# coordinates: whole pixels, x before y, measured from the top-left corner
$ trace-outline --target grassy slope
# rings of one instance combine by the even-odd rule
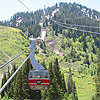
[[[4,61],[4,59],[7,60],[5,59],[9,60],[8,59],[4,53],[2,52],[5,52],[10,56],[13,58],[14,57],[18,54],[24,50],[26,49],[24,48],[27,48],[29,44],[28,40],[24,38],[21,34],[23,34],[21,30],[9,27],[0,26],[0,51],[2,55],[0,55],[1,58],[0,60],[2,60],[3,62],[0,61],[0,66]],[[23,56],[21,56],[19,61],[20,61]]]
[[[65,52],[67,54],[69,51],[70,53],[70,48],[65,49],[67,50],[62,50],[61,47],[61,41],[66,38],[61,37],[63,36],[61,35],[60,34],[57,38],[55,35],[55,38],[51,36],[52,33],[48,27],[47,29],[48,35],[45,39],[47,48],[48,50],[48,54],[46,55],[42,54],[44,55],[37,54],[36,57],[36,59],[42,61],[44,59],[46,63],[47,66],[47,68],[50,61],[55,61],[53,60],[57,57],[59,59],[59,63],[61,68],[62,74],[63,72],[65,76],[65,80],[67,80],[68,73],[66,75],[66,72],[70,72],[69,71],[68,67],[69,69],[70,66],[74,68],[72,68],[72,73],[74,73],[73,78],[73,79],[75,82],[77,92],[78,96],[78,99],[81,100],[91,100],[92,98],[95,94],[95,86],[94,77],[96,76],[91,76],[88,74],[84,74],[80,73],[79,75],[78,70],[77,68],[81,66],[82,67],[86,66],[83,64],[84,65],[80,65],[83,63],[84,59],[85,58],[81,56],[81,61],[73,62],[69,63],[71,62],[65,62],[64,57],[62,56],[58,56],[55,52],[51,53],[52,51],[50,47],[49,42],[51,42],[55,39],[57,39],[56,45],[59,49],[61,52]],[[94,55],[94,58],[96,58],[96,55]],[[79,50],[77,53],[80,54]],[[88,71],[88,67],[86,70]],[[82,52],[83,54],[85,53],[83,52]]]
[[[0,26],[0,65],[2,65],[3,64],[9,60],[7,56],[4,52],[5,52],[12,58],[19,54],[20,53],[28,47],[29,43],[29,42],[26,38],[25,40],[25,35],[24,37],[22,36],[23,34],[21,30],[9,27],[4,26]],[[24,54],[20,56],[15,60],[11,62],[13,63],[11,64],[17,64],[19,67],[19,65],[25,58],[25,54]],[[3,71],[4,73],[4,71],[0,69],[0,75]],[[6,69],[5,67],[4,70]],[[8,64],[7,66],[9,66]]]
[[[76,88],[78,97],[78,100],[92,100],[92,98],[95,94],[96,88],[95,89],[95,84],[94,80],[95,76],[86,75],[79,73],[81,74],[78,73],[76,68],[74,67],[72,68],[72,72],[74,75],[73,76],[73,80],[75,83]],[[70,70],[67,68],[61,68],[62,73],[65,73],[64,76],[65,74],[65,82],[67,78],[68,77],[68,73],[66,74],[65,72],[67,72]]]

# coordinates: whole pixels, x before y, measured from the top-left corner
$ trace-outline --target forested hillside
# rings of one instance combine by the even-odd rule
[[[20,12],[17,13],[12,16],[10,21],[6,21],[2,22],[1,20],[0,25],[8,26],[20,29],[26,34],[24,35],[31,36],[33,35],[35,37],[41,36],[40,35],[41,30],[40,25],[38,25],[40,21],[41,19],[42,21],[43,11],[44,10],[40,10],[38,11],[37,9],[37,11],[33,13],[34,12],[29,12],[31,13],[27,12],[28,13],[23,12],[20,13]]]
[[[27,40],[27,38],[21,30],[10,27],[0,26],[0,66],[2,65],[12,58],[13,58],[26,49],[29,45],[29,40]],[[14,62],[12,62],[10,66],[8,63],[7,67],[3,68],[5,69],[0,69],[0,76],[1,76],[2,76],[2,74],[7,72],[7,68],[9,67],[11,72],[12,68],[13,65],[19,66],[25,58],[27,56],[24,54],[20,56],[18,60],[17,58]],[[1,82],[1,77],[0,77],[0,84]]]
[[[54,20],[58,22],[60,22],[64,25],[68,27],[70,26],[64,24],[75,24],[98,27],[100,26],[100,14],[98,11],[92,10],[84,6],[74,3],[73,4],[69,3],[70,4],[64,3],[59,3],[59,6],[57,3],[55,6],[49,7],[45,10],[46,15],[45,16],[45,20],[43,24],[44,28],[47,32],[46,33],[45,40],[41,43],[36,43],[37,48],[35,52],[35,57],[48,71],[49,69],[50,79],[50,86],[48,90],[42,90],[41,93],[41,100],[99,100],[100,98],[100,77],[99,79],[100,73],[100,67],[99,69],[100,63],[100,35],[98,34],[92,34],[87,32],[83,32],[76,30],[74,30],[61,26],[53,21]],[[40,10],[33,13],[18,13],[14,15],[11,19],[11,21],[5,22],[1,22],[0,24],[19,28],[20,29],[28,36],[38,37],[40,35],[41,27],[38,25],[41,21],[44,16],[43,15],[43,10]],[[27,62],[20,71],[17,75],[15,79],[10,84],[11,88],[9,87],[3,92],[1,96],[2,98],[15,99],[17,100],[22,99],[30,99],[34,98],[35,91],[31,91],[27,86],[28,84],[27,80],[28,76],[28,73],[32,68],[29,60]],[[27,39],[26,41],[25,36],[21,31],[17,30],[21,34],[20,36],[22,40],[21,40],[17,37],[17,38],[13,40],[13,38],[11,41],[19,47],[19,45],[17,45],[20,41],[20,48],[18,49],[22,50],[29,45]],[[100,28],[82,27],[73,26],[71,25],[70,27],[73,28],[100,33]],[[9,36],[2,40],[5,46],[1,46],[3,50],[6,48],[6,40],[11,37]],[[4,52],[7,52],[9,56],[14,54],[10,54],[10,50],[8,49]],[[49,19],[51,15],[53,20]],[[11,51],[14,51],[12,49],[10,44]],[[10,29],[15,30],[14,28],[10,28]],[[14,68],[11,70],[14,72]],[[5,75],[3,79],[4,81],[5,79]],[[5,57],[3,52],[2,56],[4,56]],[[3,26],[1,29],[3,30]],[[23,47],[21,44],[22,44],[24,45]],[[19,41],[18,41],[16,39],[20,40]],[[22,75],[22,77],[19,76]],[[8,28],[10,27],[5,27]],[[15,82],[15,87],[14,85]],[[13,91],[10,90],[12,89]]]
[[[55,22],[49,19],[50,20],[46,20],[46,23],[44,23],[45,28],[46,26],[47,32],[44,45],[41,54],[37,54],[37,57],[39,57],[39,59],[44,59],[46,63],[47,62],[53,61],[53,59],[58,58],[59,65],[62,73],[65,77],[66,83],[67,92],[65,96],[66,100],[68,99],[69,100],[73,98],[73,99],[77,100],[77,97],[80,100],[96,100],[100,98],[99,95],[100,94],[99,89],[99,73],[99,62],[100,42],[100,35],[93,34],[86,32],[75,31],[70,29],[66,29],[66,28],[56,24]],[[94,10],[88,9],[89,8],[73,3],[75,4],[60,3],[59,7],[57,4],[54,6],[50,8],[47,8],[47,14],[50,13],[53,17],[52,18],[57,21],[65,24],[67,23],[71,24],[75,24],[91,26],[100,26],[99,17],[96,18],[94,17],[91,18],[92,15],[88,16],[85,13],[83,16],[82,9],[85,8],[87,13],[87,11],[96,14],[94,13],[98,14],[95,16],[100,16],[100,13]],[[86,28],[82,28],[84,27],[78,29],[82,30],[84,30],[82,29],[89,31],[96,32],[100,33],[100,29]],[[53,92],[52,87],[50,89],[52,90],[51,95],[52,93],[56,95],[57,94]],[[52,15],[52,11],[57,12]],[[75,95],[74,93],[75,89],[77,91]],[[49,100],[47,95],[46,99]],[[75,86],[77,87],[73,88],[75,84]],[[48,91],[47,94],[48,96]],[[44,55],[45,53],[45,57]],[[59,100],[59,96],[58,99]]]

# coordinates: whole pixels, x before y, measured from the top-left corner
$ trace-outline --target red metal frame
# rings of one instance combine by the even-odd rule
[[[29,87],[30,86],[39,85],[49,86],[49,84],[50,80],[46,79],[29,79],[28,82]],[[41,82],[41,84],[37,84],[37,81],[40,80]],[[31,83],[31,84],[30,85],[30,83]],[[32,83],[33,83],[33,84],[32,85]]]

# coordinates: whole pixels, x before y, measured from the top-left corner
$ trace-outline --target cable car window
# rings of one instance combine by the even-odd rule
[[[33,78],[44,78],[44,73],[42,72],[43,73],[39,72],[41,73],[37,72],[30,72],[30,76],[28,77]]]
[[[49,74],[48,71],[44,70],[46,71],[31,71],[29,75],[29,78],[37,78],[35,79],[42,78],[49,78]]]

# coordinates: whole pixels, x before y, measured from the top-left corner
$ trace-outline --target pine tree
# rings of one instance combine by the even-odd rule
[[[32,98],[32,95],[33,91],[30,91],[30,89],[28,85],[28,74],[30,69],[31,71],[31,67],[30,60],[27,60],[27,61],[19,71],[17,74],[16,83],[14,86],[14,93],[13,98],[17,100],[18,100],[30,99],[30,95]],[[12,85],[12,87],[13,87],[13,86]]]
[[[86,38],[83,43],[83,49],[85,53],[86,51],[87,45],[86,40]]]
[[[93,51],[92,49],[93,53],[97,54],[96,53],[96,51],[94,45],[92,45]]]
[[[16,65],[14,64],[13,67],[12,72],[13,74],[16,70]]]
[[[61,100],[63,98],[65,90],[64,92],[63,88],[65,87],[61,86],[65,84],[62,82],[62,79],[61,74],[58,62],[58,59],[55,59],[54,64],[52,62],[49,64],[49,68],[50,82],[50,87],[48,91],[47,92],[47,98],[45,99],[50,100]]]
[[[54,74],[54,70],[53,67],[54,66],[52,62],[49,64],[50,86],[49,90],[47,91],[46,100],[61,100],[62,98],[63,93],[61,88],[57,81],[56,75]],[[57,74],[57,73],[56,74]]]
[[[10,96],[10,92],[11,82],[9,82],[9,84],[7,86],[7,94],[9,98]],[[9,66],[8,68],[8,72],[7,79],[11,78],[10,77]]]
[[[97,76],[95,80],[96,84],[96,95],[95,100],[100,100],[100,59],[99,57],[97,68]]]
[[[5,94],[4,93],[4,89],[1,93],[1,98],[3,98]],[[1,88],[4,84],[4,75],[2,79]]]
[[[7,80],[5,72],[4,75],[2,79],[1,87],[5,84]],[[2,99],[5,95],[6,92],[7,94],[7,87],[2,91],[1,96]]]
[[[75,82],[73,82],[74,92],[74,99],[77,100],[78,100],[77,92],[76,89]]]
[[[84,63],[90,65],[89,59],[89,55],[87,53],[86,58],[84,61]]]
[[[52,63],[53,62],[49,63],[49,70],[50,82],[50,86],[48,92],[47,90],[47,95],[45,95],[47,100],[53,100],[53,95],[54,91],[53,86],[53,76],[54,78],[52,68]]]
[[[58,61],[57,57],[54,62],[53,71],[54,74],[56,78],[57,82],[60,86],[62,89],[62,79],[61,81],[62,78],[61,73],[58,62]]]
[[[69,68],[69,76],[67,80],[68,90],[68,94],[72,94],[70,93],[74,92],[72,80],[71,68]]]
[[[71,99],[74,100],[78,100],[77,93],[76,89],[75,82],[73,82],[72,77],[71,68],[69,68],[69,76],[67,81],[68,89],[68,93],[70,97],[71,95]]]
[[[64,74],[62,77],[62,88],[65,94],[66,91],[67,92],[66,86],[64,78]]]
[[[94,62],[93,55],[91,53],[91,61]]]
[[[13,98],[17,100],[21,100],[22,98],[22,83],[23,85],[22,80],[22,70],[19,70],[18,75],[17,73],[16,83],[14,87],[14,93]]]
[[[28,79],[28,67],[26,62],[23,66],[22,71],[22,95],[23,99],[29,99],[30,95],[29,96],[29,92]]]
[[[10,84],[7,86],[8,87],[9,86],[9,88],[7,90],[8,91],[8,96],[9,98],[13,98],[13,94],[14,94],[14,87],[16,82],[16,76],[14,76],[14,78],[11,80]],[[16,71],[16,65],[13,65],[13,67],[10,75],[10,78],[12,74]],[[8,73],[10,73],[8,72]],[[10,85],[10,86],[9,85]]]

